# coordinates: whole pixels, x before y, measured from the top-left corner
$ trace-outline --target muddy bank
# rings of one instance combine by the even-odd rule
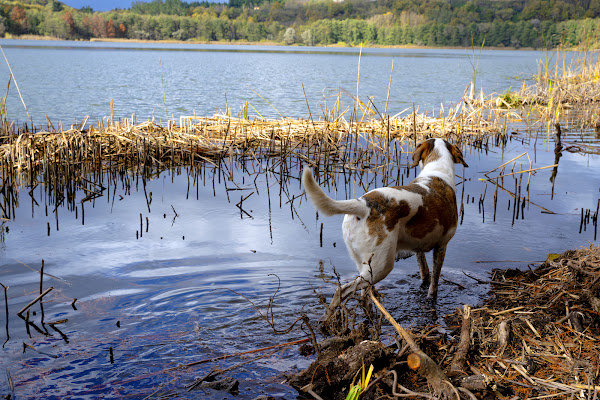
[[[490,278],[491,292],[484,304],[476,309],[467,306],[446,317],[447,331],[433,325],[411,331],[408,341],[400,335],[392,339],[377,337],[381,320],[379,310],[366,322],[344,331],[337,314],[338,333],[318,344],[319,355],[309,368],[291,377],[289,382],[306,399],[346,399],[351,386],[363,383],[361,399],[391,398],[402,396],[474,399],[496,399],[577,397],[591,398],[599,389],[600,352],[597,345],[600,340],[600,248],[593,246],[550,256],[547,261],[537,268],[524,271],[509,269],[494,270]],[[373,373],[369,380],[362,375],[363,365],[365,370],[373,364]],[[428,366],[417,352],[419,348],[434,363]],[[343,310],[346,315],[357,310]],[[411,346],[411,338],[418,348]],[[331,331],[331,320],[327,330]]]

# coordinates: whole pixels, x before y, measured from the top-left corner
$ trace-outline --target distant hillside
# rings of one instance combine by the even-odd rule
[[[285,44],[314,45],[346,44],[451,46],[552,47],[559,45],[597,47],[600,25],[600,0],[499,0],[495,1],[437,0],[346,0],[338,2],[331,0],[230,0],[225,4],[202,1],[186,2],[179,0],[154,0],[150,2],[133,2],[127,10],[97,11],[93,4],[77,9],[54,0],[0,0],[0,33],[11,35],[33,34],[69,39],[112,38],[155,40],[242,41],[275,41]],[[127,4],[116,0],[90,3],[114,4]],[[84,4],[87,0],[68,0],[73,5]]]

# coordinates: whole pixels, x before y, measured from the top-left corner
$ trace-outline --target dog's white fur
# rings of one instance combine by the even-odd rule
[[[454,181],[455,172],[454,164],[459,163],[468,167],[459,148],[440,138],[426,140],[418,146],[413,154],[413,167],[420,165],[423,171],[407,186],[376,188],[357,199],[339,201],[328,197],[313,178],[310,168],[304,168],[302,183],[308,196],[318,211],[325,215],[346,214],[342,226],[345,243],[358,268],[359,277],[337,289],[328,311],[328,316],[347,297],[359,289],[363,289],[384,279],[393,269],[395,259],[416,252],[423,284],[430,283],[428,296],[436,298],[439,278],[445,255],[447,244],[456,231],[458,217]],[[433,268],[431,279],[424,253],[433,250]]]

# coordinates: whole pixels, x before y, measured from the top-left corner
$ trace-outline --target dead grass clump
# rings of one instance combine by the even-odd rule
[[[536,270],[523,272],[516,270],[494,270],[492,282],[492,296],[485,307],[472,311],[472,339],[469,362],[471,373],[483,376],[489,388],[492,382],[498,388],[508,389],[522,398],[533,398],[567,396],[590,398],[599,390],[600,351],[598,350],[600,342],[600,248],[593,246],[568,252],[547,261]],[[459,318],[457,313],[452,318]]]
[[[578,104],[586,104],[600,101],[600,88],[598,84],[600,77],[600,59],[598,55],[585,52],[578,53],[568,61],[572,53],[558,51],[553,68],[549,60],[539,62],[536,83],[532,86],[522,86],[519,96],[525,104],[539,104],[550,105],[559,103]]]
[[[0,163],[17,171],[34,171],[50,164],[69,165],[93,162],[107,169],[114,168],[115,164],[126,164],[133,168],[140,165],[160,165],[167,163],[164,167],[180,166],[196,161],[210,161],[221,157],[244,153],[279,156],[299,150],[306,150],[317,145],[315,152],[342,151],[350,136],[363,138],[371,149],[384,154],[392,139],[436,137],[454,135],[484,136],[497,135],[501,130],[498,124],[474,112],[467,114],[452,109],[447,116],[432,117],[415,113],[404,117],[397,116],[378,119],[372,118],[348,122],[342,117],[331,120],[282,119],[274,120],[235,118],[224,115],[215,115],[211,117],[181,117],[179,126],[169,121],[166,127],[150,121],[138,124],[134,118],[106,124],[101,121],[96,125],[84,129],[85,123],[78,127],[74,126],[67,130],[57,130],[52,127],[45,131],[31,132],[25,127],[17,130],[13,125],[1,126],[0,147]]]
[[[352,373],[361,369],[359,364],[350,365],[345,361],[357,355],[374,366],[372,381],[360,398],[371,399],[400,397],[473,399],[564,398],[596,399],[600,388],[600,247],[592,246],[555,255],[535,270],[495,270],[493,274],[491,296],[483,307],[475,309],[466,306],[446,318],[454,334],[448,335],[433,326],[421,328],[419,332],[408,333],[408,340],[403,335],[386,347],[379,342],[324,341],[322,349],[327,349],[327,357],[321,356],[309,368],[293,378],[290,382],[302,392],[310,390],[311,398],[344,399],[352,381]],[[428,355],[432,365],[442,367],[436,372],[429,368],[421,368],[422,357],[414,357],[421,351]],[[436,389],[433,383],[440,375],[448,390]],[[370,347],[378,342],[377,351]]]

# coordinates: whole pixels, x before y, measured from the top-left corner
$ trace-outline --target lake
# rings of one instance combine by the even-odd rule
[[[147,180],[136,174],[109,173],[88,178],[105,189],[98,198],[81,203],[88,193],[79,188],[72,203],[48,194],[48,185],[21,188],[13,218],[4,222],[0,254],[0,282],[7,287],[9,318],[0,310],[1,365],[0,394],[10,393],[4,371],[11,375],[16,398],[224,398],[253,399],[262,394],[293,400],[297,393],[284,383],[284,373],[308,366],[313,358],[301,356],[294,346],[256,354],[203,363],[213,358],[306,338],[300,327],[276,336],[257,310],[265,313],[272,295],[275,326],[282,331],[304,312],[315,325],[322,312],[313,289],[331,297],[335,287],[322,281],[318,267],[322,259],[327,275],[335,269],[345,283],[357,272],[344,246],[341,231],[341,217],[318,217],[304,196],[298,179],[303,162],[295,156],[281,163],[266,158],[226,160],[220,169],[207,164],[166,170]],[[341,89],[355,94],[359,49],[347,49],[16,41],[0,40],[35,125],[60,121],[67,125],[88,115],[94,120],[109,115],[111,97],[118,117],[166,119],[165,100],[169,115],[209,115],[230,106],[234,115],[247,100],[261,115],[277,117],[274,107],[285,116],[308,117],[307,100],[314,115]],[[592,225],[581,226],[581,210],[595,211],[600,197],[599,155],[563,152],[553,183],[551,167],[531,175],[528,192],[524,191],[528,176],[505,178],[497,192],[484,173],[524,153],[528,153],[506,168],[544,167],[555,164],[554,142],[541,128],[528,132],[523,125],[515,125],[505,146],[464,146],[467,169],[457,169],[457,195],[465,213],[446,255],[438,301],[432,306],[421,289],[415,257],[399,261],[389,277],[377,285],[394,317],[403,324],[443,323],[442,316],[465,304],[478,305],[489,288],[466,275],[485,281],[493,268],[527,268],[545,260],[548,254],[597,243],[597,233]],[[472,78],[470,50],[363,49],[359,97],[373,96],[378,109],[384,109],[391,64],[395,58],[388,113],[392,115],[406,108],[435,109],[458,101]],[[540,52],[476,50],[479,68],[477,78],[486,93],[503,91],[535,73]],[[205,388],[187,392],[186,386],[218,367],[241,382],[238,396]],[[32,306],[30,319],[39,331],[15,315],[39,293],[40,267],[44,259],[44,288],[55,287],[42,304]],[[10,118],[27,121],[12,83],[7,101]],[[599,145],[594,133],[569,130],[564,141]],[[361,196],[363,188],[353,182],[335,188],[339,198]],[[524,207],[515,206],[514,192],[518,184],[528,197]],[[405,161],[411,150],[410,143],[399,143]],[[365,180],[381,187],[380,178],[371,173]],[[335,170],[336,182],[344,182],[345,171]],[[191,362],[199,365],[182,370],[172,368]],[[406,170],[406,161],[392,168],[393,172]],[[258,354],[263,358],[244,364]]]
[[[258,46],[34,41],[2,39],[0,43],[10,64],[24,102],[35,125],[47,124],[46,116],[54,123],[60,121],[67,127],[89,115],[92,122],[110,115],[110,100],[114,99],[114,117],[130,118],[134,112],[141,122],[153,117],[158,121],[183,115],[208,116],[231,108],[232,115],[238,115],[245,102],[250,102],[249,112],[267,117],[308,117],[310,111],[314,118],[322,115],[321,106],[328,101],[331,105],[341,90],[356,96],[360,48],[333,48]],[[475,66],[476,87],[488,94],[519,88],[523,79],[531,79],[537,70],[537,61],[552,55],[539,51],[443,50],[415,49],[378,49],[364,48],[360,60],[359,98],[367,104],[370,97],[381,113],[385,110],[389,87],[388,114],[394,115],[414,105],[419,109],[439,112],[440,103],[446,107],[460,100],[467,86],[473,79]],[[13,81],[7,97],[8,114],[12,119],[29,120]],[[10,74],[5,62],[0,62],[0,82],[8,83]],[[394,63],[391,85],[392,59]]]

